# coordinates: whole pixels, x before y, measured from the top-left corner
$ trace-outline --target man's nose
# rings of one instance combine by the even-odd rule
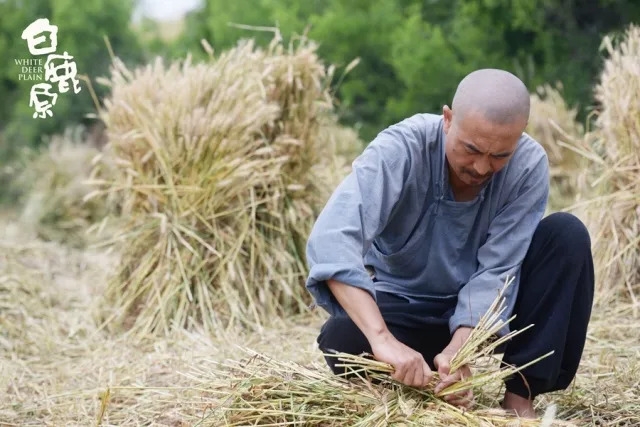
[[[483,159],[476,161],[474,164],[474,169],[477,175],[484,177],[484,176],[489,174],[491,170],[491,166],[488,160],[484,159]]]

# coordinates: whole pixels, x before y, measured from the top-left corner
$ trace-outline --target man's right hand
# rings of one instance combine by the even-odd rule
[[[391,376],[395,380],[409,386],[420,388],[427,386],[431,381],[433,374],[431,370],[421,354],[397,340],[389,331],[370,341],[374,357],[378,360],[390,364],[395,369]]]
[[[393,379],[406,385],[416,387],[424,387],[430,382],[433,374],[431,370],[420,353],[403,344],[394,337],[387,327],[375,300],[365,290],[330,279],[327,283],[332,293],[350,317],[366,337],[371,346],[374,357],[378,360],[389,364],[394,367]]]

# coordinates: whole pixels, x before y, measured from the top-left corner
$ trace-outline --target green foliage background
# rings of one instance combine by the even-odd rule
[[[197,60],[207,58],[199,40],[206,39],[218,52],[232,46],[241,38],[252,37],[264,45],[272,39],[273,32],[246,29],[229,23],[261,27],[277,26],[286,39],[307,31],[309,36],[320,43],[320,54],[328,62],[342,68],[358,57],[361,61],[336,88],[342,121],[357,128],[366,142],[390,124],[416,112],[438,112],[450,102],[457,83],[465,74],[479,67],[497,67],[509,70],[521,77],[532,91],[542,83],[562,81],[568,103],[580,107],[581,119],[585,118],[593,101],[591,91],[603,61],[598,45],[605,34],[622,32],[629,23],[640,22],[640,2],[633,0],[246,0],[203,0],[201,8],[188,14],[183,23],[184,31],[177,37],[167,38],[167,25],[146,20],[134,26],[130,19],[137,2],[133,0],[36,0],[0,0],[0,56],[5,62],[0,72],[0,162],[10,159],[18,147],[42,145],[44,135],[62,132],[64,128],[78,123],[89,124],[86,114],[94,112],[94,105],[85,82],[81,94],[60,96],[52,119],[33,120],[28,95],[32,82],[17,82],[19,70],[12,60],[27,57],[27,45],[19,36],[26,26],[39,17],[46,17],[59,27],[59,53],[65,50],[76,58],[79,73],[94,79],[108,73],[109,54],[103,37],[108,37],[115,53],[129,64],[143,63],[158,54],[170,59],[182,58],[190,51]],[[106,88],[94,84],[100,98],[106,94]]]
[[[308,28],[310,37],[321,43],[320,53],[330,62],[343,66],[358,56],[362,61],[338,89],[344,121],[360,128],[364,139],[369,140],[384,127],[416,112],[437,112],[450,101],[458,81],[468,72],[481,67],[499,67],[514,72],[533,90],[545,82],[563,82],[567,102],[580,105],[583,120],[592,102],[591,91],[602,63],[598,45],[605,34],[623,30],[630,22],[640,22],[640,2],[629,0],[334,0],[301,2],[297,0],[239,0],[231,5],[221,0],[206,0],[203,9],[187,17],[186,34],[167,51],[176,54],[195,46],[200,39],[205,38],[218,50],[230,46],[240,37],[257,37],[263,44],[269,40],[270,34],[252,32],[228,25],[229,22],[259,26],[278,26],[287,38]]]

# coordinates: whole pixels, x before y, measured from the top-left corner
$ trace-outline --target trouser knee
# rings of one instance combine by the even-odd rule
[[[534,235],[534,239],[541,238],[544,240],[553,242],[552,247],[560,253],[571,254],[569,253],[591,254],[591,241],[589,232],[585,225],[579,218],[572,214],[564,212],[556,212],[542,219]]]
[[[336,366],[341,363],[338,358],[330,355],[337,352],[358,355],[366,352],[371,353],[370,346],[364,335],[351,319],[347,316],[333,316],[325,322],[320,331],[317,341],[319,348],[325,355],[324,357],[327,364],[334,374],[345,374],[345,368]]]

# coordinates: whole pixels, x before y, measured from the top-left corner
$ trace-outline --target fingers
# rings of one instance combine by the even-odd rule
[[[439,382],[434,389],[434,393],[437,394],[445,390],[450,386],[454,385],[454,384],[462,382],[466,379],[470,378],[471,375],[466,375],[461,372],[456,372],[456,373],[442,377],[441,377]],[[449,396],[451,395],[446,395]]]
[[[450,363],[449,356],[448,358],[445,354],[439,353],[434,359],[434,365],[435,365],[440,376],[443,377],[449,374],[450,370]]]
[[[407,353],[407,358],[398,363],[394,367],[394,371],[391,376],[394,380],[402,383],[408,386],[417,387],[422,387],[428,384],[431,379],[431,371],[425,361],[421,354],[417,352]]]
[[[440,374],[440,380],[433,391],[436,395],[446,389],[450,386],[471,377],[471,370],[466,366],[452,374],[449,374],[450,370],[449,359],[446,355],[438,354],[434,360],[434,363],[438,369],[438,373]],[[471,389],[443,396],[444,400],[453,405],[464,408],[471,408],[473,401],[473,393]]]
[[[440,380],[436,386],[433,393],[437,394],[448,387],[456,382],[454,376],[443,376],[445,377],[440,377]]]
[[[403,383],[409,386],[416,387],[421,387],[423,383],[424,378],[423,365],[424,361],[421,354],[416,352],[413,352],[408,363],[408,367],[404,382]]]
[[[462,374],[459,370],[453,374],[441,376],[439,382],[434,390],[435,393],[437,394],[451,385],[458,382],[462,379]]]
[[[468,390],[463,392],[447,396],[443,399],[449,403],[455,406],[464,408],[469,409],[473,406],[473,394],[472,390]]]
[[[418,363],[415,369],[414,370],[414,376],[412,386],[417,387],[422,387],[424,378],[423,368],[422,363]]]
[[[423,379],[422,386],[425,387],[431,382],[433,375],[433,374],[429,366],[423,358],[422,363]]]
[[[415,369],[409,359],[405,359],[395,364],[395,370],[391,377],[396,381],[402,383],[406,385],[412,385],[415,375]]]
[[[395,381],[400,382],[404,382],[404,380],[406,372],[406,367],[404,364],[398,363],[394,365],[394,371],[391,376]]]

